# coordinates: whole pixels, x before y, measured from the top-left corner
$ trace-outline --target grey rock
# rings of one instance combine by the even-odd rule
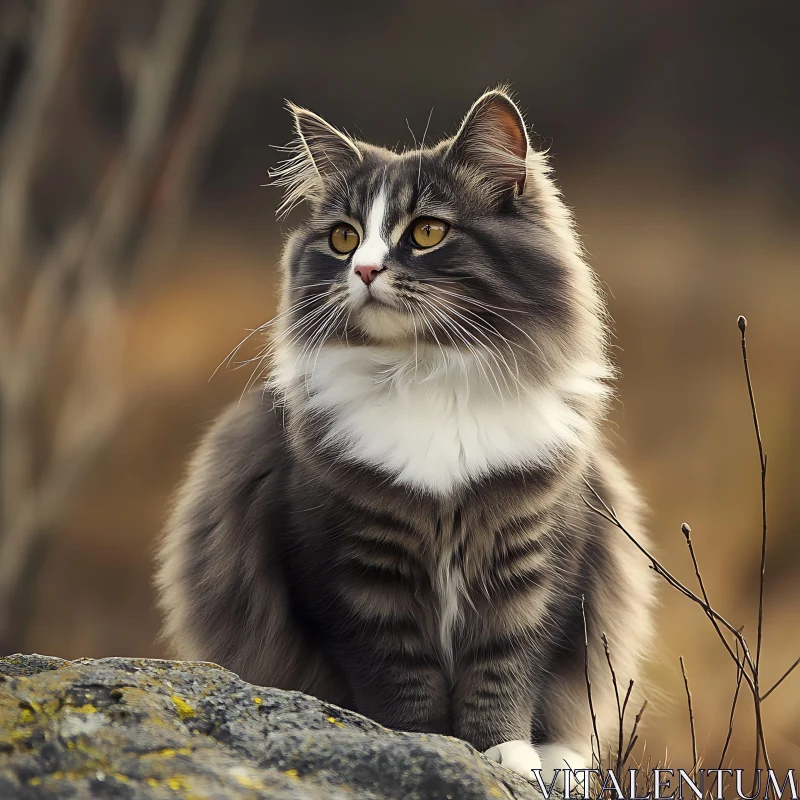
[[[0,658],[0,798],[172,798],[254,798],[347,800],[477,800],[542,798],[533,785],[481,755],[464,742],[447,736],[394,732],[364,717],[300,693],[253,686],[214,664],[119,658],[71,661],[34,655]]]

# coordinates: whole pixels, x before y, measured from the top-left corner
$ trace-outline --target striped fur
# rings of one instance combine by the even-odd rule
[[[651,637],[652,575],[625,538],[586,508],[582,500],[588,482],[642,538],[640,506],[630,481],[608,451],[601,433],[613,372],[606,353],[606,322],[602,300],[542,154],[531,149],[520,114],[505,92],[494,90],[478,100],[453,140],[399,154],[352,140],[304,110],[292,106],[300,143],[276,180],[288,189],[284,208],[306,200],[311,213],[289,239],[283,258],[282,312],[272,339],[269,381],[220,418],[199,449],[162,542],[158,580],[167,634],[179,656],[217,661],[255,682],[307,691],[397,728],[454,734],[525,774],[541,762],[546,771],[589,759],[591,728],[584,682],[581,598],[585,596],[595,699],[604,736],[613,730],[615,711],[599,634],[607,634],[622,685],[638,674]],[[445,240],[428,251],[413,248],[407,232],[414,219],[431,216],[450,224]],[[327,241],[333,225],[352,224],[362,241],[353,254],[336,254]],[[368,288],[352,270],[367,261],[382,271]]]

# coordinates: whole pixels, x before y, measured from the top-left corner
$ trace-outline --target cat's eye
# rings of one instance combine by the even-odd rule
[[[421,218],[413,223],[411,231],[411,239],[413,244],[419,248],[430,248],[440,243],[444,238],[449,230],[449,226],[446,222],[433,218]]]
[[[333,250],[340,254],[346,254],[351,252],[359,245],[359,234],[350,224],[340,223],[333,228],[330,235],[330,245]]]

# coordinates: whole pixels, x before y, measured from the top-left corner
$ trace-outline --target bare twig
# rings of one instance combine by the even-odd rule
[[[594,759],[596,756],[596,764],[600,765],[600,741],[598,733],[596,713],[594,707],[590,676],[589,673],[589,654],[588,629],[585,608],[585,596],[581,594],[581,608],[584,631],[584,670],[588,701],[592,722],[594,736],[594,740],[597,746],[597,752],[595,757],[594,743],[592,746],[592,753]]]
[[[616,772],[618,779],[620,776],[620,771],[622,757],[624,730],[624,719],[618,684],[616,675],[611,658],[608,638],[604,632],[601,637],[607,662],[611,673],[612,681],[618,712],[618,742],[616,762]],[[626,704],[632,686],[632,681],[625,699]]]
[[[725,758],[733,733],[734,718],[741,687],[742,679],[742,669],[741,665],[737,665],[737,670],[736,687],[732,701],[729,719],[728,729],[725,742],[719,760],[719,768],[724,768]],[[738,656],[738,643],[736,643],[737,653]]]
[[[733,720],[740,690],[744,667],[739,658],[739,642],[735,641],[735,652],[731,653],[730,646],[721,631],[715,617],[707,612],[707,615],[712,623],[719,637],[723,642],[736,663],[737,671],[737,685],[732,703],[727,736],[721,757],[722,762],[727,751],[733,731]],[[691,527],[686,523],[681,524],[681,530],[685,537],[696,575],[706,606],[710,609],[710,602],[691,538]],[[754,665],[752,684],[752,690],[755,698],[757,691],[758,666],[757,661]],[[756,737],[757,743],[763,740],[763,730],[759,729]],[[739,636],[742,635],[743,626],[738,629]]]
[[[753,697],[756,725],[756,751],[755,768],[756,772],[762,753],[767,770],[771,768],[762,716],[761,703],[800,663],[800,657],[768,691],[761,695],[759,687],[759,671],[763,630],[763,602],[765,575],[767,535],[766,487],[767,459],[764,453],[747,358],[745,332],[747,324],[744,317],[739,317],[738,325],[742,335],[742,350],[748,390],[759,452],[761,471],[762,526],[761,549],[761,567],[759,585],[758,638],[755,659],[751,654],[741,628],[735,628],[711,605],[693,545],[689,526],[684,523],[682,528],[692,560],[702,596],[698,596],[670,573],[621,523],[614,512],[589,482],[584,481],[601,507],[597,507],[584,498],[586,505],[593,511],[621,530],[640,552],[647,556],[653,570],[675,589],[701,607],[711,622],[718,636],[737,668],[737,687],[731,711],[728,737],[723,752],[723,759],[732,734],[733,717],[738,699],[741,681],[744,680]],[[734,637],[735,651],[725,635]]]
[[[634,686],[634,681],[632,678],[629,683],[623,703],[621,713],[621,717],[624,719],[626,711]]]
[[[720,636],[727,651],[736,664],[740,666],[744,663],[747,669],[742,669],[741,673],[753,696],[756,708],[757,726],[757,735],[768,769],[770,763],[767,751],[764,731],[760,721],[760,705],[755,684],[757,669],[740,628],[735,628],[718,612],[703,599],[695,594],[663,567],[660,563],[622,524],[590,483],[586,481],[588,487],[603,508],[596,507],[583,498],[588,507],[623,532],[632,543],[650,560],[652,568],[672,586],[682,594],[697,604],[705,611],[706,615],[715,619],[732,634],[742,649],[744,662],[742,662],[730,646],[724,636]]]
[[[761,474],[762,528],[759,591],[758,624],[757,635],[756,664],[759,664],[762,642],[763,620],[763,606],[766,558],[767,534],[767,515],[766,492],[767,457],[764,451],[750,373],[747,354],[746,335],[747,321],[744,316],[739,316],[737,322],[741,335],[741,343],[743,363],[746,379],[749,399],[752,413],[754,429],[759,453],[759,459]]]
[[[625,752],[621,767],[621,770],[624,770],[635,744],[638,739],[637,730],[649,702],[645,699],[639,711],[635,717],[633,726]]]
[[[800,664],[800,656],[783,674],[765,693],[761,695],[761,701],[763,701],[773,693],[780,685]]]
[[[759,684],[759,669],[762,645],[763,627],[763,615],[766,557],[767,539],[767,499],[766,495],[767,457],[764,451],[747,356],[746,335],[747,321],[744,316],[739,316],[737,322],[741,335],[741,348],[754,429],[758,447],[761,484],[762,527],[757,632],[757,640],[755,661],[756,669],[754,675],[754,703],[758,735],[767,768],[769,768],[769,761],[763,735],[763,723],[761,711],[761,696]],[[759,763],[759,752],[757,747],[754,774],[757,774]]]
[[[692,697],[689,685],[683,656],[680,656],[680,664],[684,682],[687,700],[692,746],[693,763],[692,770],[692,775],[696,780],[696,771],[698,764],[697,742],[696,737],[695,723],[693,710]]]
[[[732,634],[742,647],[746,665],[750,668],[751,673],[744,671],[744,678],[752,690],[753,686],[751,674],[755,667],[745,640],[740,631],[729,622],[703,599],[698,596],[671,574],[627,529],[612,512],[609,507],[588,481],[584,482],[601,505],[602,509],[592,505],[585,497],[583,499],[588,508],[605,519],[624,533],[629,540],[646,556],[651,563],[653,570],[683,595],[697,604],[710,616],[720,623],[728,632]],[[732,649],[723,636],[723,642],[732,658],[739,662]]]
[[[713,611],[695,552],[691,535],[691,529],[688,523],[683,522],[681,526],[681,531],[684,535],[704,602],[704,610],[715,629],[718,635],[740,668],[744,667],[739,662],[738,652],[731,651],[730,646],[720,628],[717,617]],[[742,629],[738,628],[739,636]]]

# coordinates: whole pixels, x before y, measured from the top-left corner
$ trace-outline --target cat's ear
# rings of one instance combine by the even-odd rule
[[[323,179],[330,175],[340,172],[358,162],[362,159],[362,155],[355,142],[342,132],[336,129],[317,114],[289,103],[288,107],[294,117],[296,131],[317,171]]]
[[[287,108],[293,116],[296,134],[295,140],[282,150],[288,155],[278,166],[270,171],[271,185],[284,188],[284,196],[277,213],[279,218],[284,217],[298,204],[304,201],[313,202],[323,194],[326,182],[340,180],[346,168],[361,161],[363,156],[354,141],[314,113],[287,101]]]
[[[471,108],[454,139],[450,149],[451,156],[459,162],[474,168],[482,178],[489,183],[499,196],[511,192],[521,195],[524,191],[527,171],[526,162],[529,146],[529,142],[523,117],[513,101],[503,90],[492,90],[481,96]]]

